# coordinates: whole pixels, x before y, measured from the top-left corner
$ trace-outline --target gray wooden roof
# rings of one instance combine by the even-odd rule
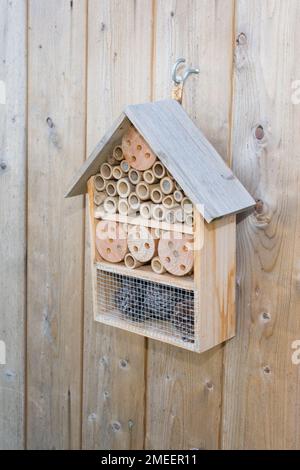
[[[128,106],[123,113],[101,140],[76,175],[65,197],[86,193],[86,184],[89,178],[98,171],[100,165],[107,157],[128,127],[133,124],[182,188],[186,194],[199,209],[207,222],[222,216],[243,211],[251,207],[255,204],[254,200],[214,148],[195,125],[181,106],[174,100],[165,100],[156,102]]]

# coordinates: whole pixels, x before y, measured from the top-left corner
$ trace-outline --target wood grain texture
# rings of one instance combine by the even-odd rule
[[[294,104],[292,82],[300,77],[298,53],[300,45],[300,4],[297,0],[259,1],[240,0],[237,4],[233,138],[233,166],[236,173],[259,201],[256,213],[238,223],[238,334],[226,347],[224,370],[223,426],[222,447],[244,449],[300,449],[300,367],[292,363],[292,342],[300,337],[300,263],[299,222],[300,218],[299,183],[300,179],[299,132],[300,104]]]
[[[156,154],[193,202],[202,206],[201,211],[207,222],[229,214],[240,212],[253,206],[255,202],[222,159],[215,149],[191,120],[180,104],[173,100],[163,100],[156,102],[126,106],[124,113],[135,126],[125,133],[128,123],[123,113],[96,146],[89,158],[75,176],[67,196],[77,195],[86,191],[86,183],[89,178],[97,169],[113,146],[120,134],[124,133],[122,141],[126,159],[137,158],[137,162],[130,165],[139,170],[148,170],[153,163]],[[140,155],[132,156],[133,150],[138,142],[142,149]],[[151,156],[149,161],[142,156],[146,150]],[[139,131],[143,138],[138,134],[135,129]],[[131,141],[130,147],[126,142]],[[155,156],[149,147],[153,149]]]
[[[116,142],[120,142],[122,134],[130,125],[130,124],[123,112],[110,126],[108,130],[106,129],[104,135],[91,152],[89,157],[76,172],[75,175],[72,175],[72,180],[66,193],[65,197],[70,197],[86,193],[87,191],[87,182],[91,176],[98,172],[101,164],[106,161],[108,156],[111,155]]]
[[[85,95],[86,83],[85,72],[86,20],[87,4],[85,0],[43,2],[32,0],[29,4],[29,109],[28,232],[28,354],[27,358],[28,376],[27,430],[28,448],[41,449],[57,449],[80,448],[81,442],[82,331],[83,275],[83,225],[82,200],[64,200],[64,191],[71,176],[83,161],[85,153]]]
[[[208,1],[189,1],[161,0],[156,2],[155,37],[153,80],[153,99],[163,99],[171,95],[171,68],[177,57],[186,57],[191,65],[202,67],[199,76],[189,78],[185,86],[183,105],[196,124],[204,133],[228,163],[230,142],[229,130],[231,93],[232,33],[233,3],[229,1],[214,2]],[[156,341],[149,341],[148,357],[146,408],[146,448],[157,449],[217,448],[219,444],[222,364],[222,349],[218,347],[200,355],[162,344]]]
[[[127,116],[185,192],[194,204],[200,205],[199,209],[207,222],[217,218],[247,209],[256,203],[222,159],[216,150],[204,136],[200,130],[191,120],[180,104],[173,100],[163,100],[156,102],[129,106],[124,110]]]
[[[90,247],[87,243],[86,259],[85,310],[83,433],[83,447],[93,449],[139,449],[143,447],[144,437],[144,394],[145,390],[144,375],[144,338],[107,326],[93,322],[90,261],[89,256]],[[89,2],[88,90],[87,151],[91,151],[107,128],[108,122],[112,122],[128,103],[150,100],[150,64],[152,32],[151,28],[152,16],[151,2],[144,0],[138,2],[131,0],[125,2],[118,0],[104,0],[100,2],[95,0]]]
[[[0,449],[22,449],[24,445],[24,388],[25,342],[26,256],[26,135],[26,93],[27,79],[26,42],[27,14],[26,1],[20,0],[9,1],[4,0],[0,1],[0,79],[2,83],[0,102],[0,258],[0,340],[5,342],[6,350],[6,364],[0,364]],[[16,73],[16,63],[18,68],[18,73]]]
[[[199,313],[195,317],[195,331],[198,344],[196,344],[197,350],[203,352],[233,337],[236,331],[235,293],[236,271],[236,218],[234,214],[214,221],[210,224],[204,223],[200,214],[195,213],[195,230],[196,234],[195,247],[195,265],[194,269],[198,308]]]

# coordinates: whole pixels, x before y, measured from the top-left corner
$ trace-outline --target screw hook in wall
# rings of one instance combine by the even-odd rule
[[[182,75],[178,75],[177,72],[178,68],[181,64],[186,62],[187,61],[183,58],[178,58],[180,59],[177,59],[173,66],[172,71],[172,80],[174,84],[172,91],[172,98],[179,102],[180,103],[182,102],[183,88],[185,82],[189,76],[189,75],[193,74],[197,74],[199,73],[199,69],[198,68],[186,67]]]
[[[183,84],[189,76],[189,75],[193,74],[197,74],[201,71],[197,68],[194,68],[190,67],[186,68],[182,76],[178,75],[177,72],[179,65],[186,62],[186,59],[182,58],[178,58],[180,59],[177,59],[173,66],[172,71],[172,80],[176,85]]]

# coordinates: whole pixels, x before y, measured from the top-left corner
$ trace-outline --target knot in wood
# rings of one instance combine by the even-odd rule
[[[247,37],[245,33],[242,32],[237,36],[236,43],[239,47],[240,46],[245,45],[247,42]]]
[[[116,432],[120,430],[121,429],[121,425],[120,422],[116,421],[115,420],[112,424],[112,428],[114,432]]]

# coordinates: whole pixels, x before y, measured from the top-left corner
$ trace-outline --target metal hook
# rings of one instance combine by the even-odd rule
[[[185,69],[185,71],[182,76],[178,75],[177,74],[177,70],[179,66],[181,63],[185,63],[187,61],[183,58],[178,58],[180,59],[177,59],[173,66],[172,71],[172,78],[173,82],[177,85],[181,84],[185,84],[184,83],[190,74],[197,74],[201,71],[197,68],[191,68],[189,67]]]

